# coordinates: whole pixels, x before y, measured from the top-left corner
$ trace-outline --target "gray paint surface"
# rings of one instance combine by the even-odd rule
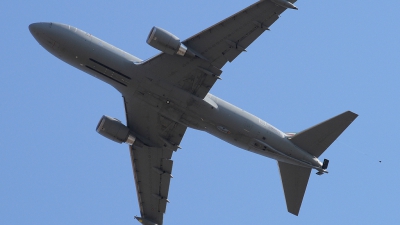
[[[231,62],[274,22],[278,19],[278,15],[287,9],[270,1],[259,1],[238,13],[182,42],[195,56],[189,57],[162,53],[146,61],[141,60],[83,31],[69,25],[57,23],[34,23],[28,27],[36,39],[46,50],[67,63],[115,87],[124,96],[127,126],[139,141],[130,148],[136,186],[143,224],[162,224],[168,198],[169,183],[172,171],[172,154],[178,147],[187,127],[204,131],[238,147],[292,165],[280,170],[289,211],[297,216],[306,187],[291,187],[291,190],[300,190],[298,194],[286,193],[285,183],[292,186],[295,179],[307,184],[309,173],[291,173],[291,171],[316,169],[321,173],[325,173],[321,162],[309,151],[316,143],[306,141],[314,139],[304,134],[323,131],[325,135],[318,137],[316,141],[327,148],[355,118],[356,114],[349,112],[344,113],[345,118],[338,116],[333,123],[340,122],[341,126],[333,126],[330,120],[292,137],[288,136],[263,120],[209,93],[210,89],[222,73],[221,69],[227,62]],[[307,136],[307,140],[303,139],[300,136]],[[289,139],[293,138],[296,142]]]

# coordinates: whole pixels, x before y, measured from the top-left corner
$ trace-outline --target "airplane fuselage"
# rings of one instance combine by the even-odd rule
[[[137,92],[142,94],[137,96],[144,102],[149,105],[160,114],[174,121],[191,128],[207,132],[237,147],[290,164],[321,170],[322,163],[317,158],[293,144],[287,135],[271,125],[257,117],[209,93],[203,100],[168,83],[168,80],[162,80],[152,76],[151,72],[140,66],[142,60],[107,43],[83,31],[71,26],[57,23],[37,23],[30,26],[31,31],[40,44],[48,51],[60,59],[73,66],[113,86],[124,96],[132,95]]]

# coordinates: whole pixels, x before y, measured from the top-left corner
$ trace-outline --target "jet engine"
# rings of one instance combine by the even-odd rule
[[[123,143],[124,142],[130,145],[131,145],[135,142],[136,138],[132,135],[131,135],[128,127],[127,127],[123,124],[117,119],[109,117],[104,115],[100,120],[97,126],[96,131],[100,134],[107,138],[119,143]]]
[[[147,43],[151,46],[161,51],[170,55],[172,55],[176,54],[182,56],[188,56],[193,57],[196,55],[194,54],[188,50],[186,46],[182,44],[179,38],[167,31],[161,28],[157,27],[153,27],[149,34],[147,39]]]

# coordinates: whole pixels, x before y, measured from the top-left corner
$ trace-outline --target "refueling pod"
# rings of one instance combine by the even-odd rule
[[[298,10],[298,9],[293,3],[288,0],[270,0],[275,3],[276,3],[276,4],[286,8],[289,8]]]
[[[131,135],[128,127],[127,127],[123,124],[117,119],[107,116],[104,115],[100,120],[97,126],[96,130],[97,132],[105,137],[118,143],[122,143],[124,142],[130,145],[131,145],[135,142],[136,138],[132,135]]]
[[[182,44],[179,38],[167,31],[161,28],[157,27],[153,27],[149,34],[146,42],[151,46],[161,51],[170,55],[172,55],[176,54],[182,56],[196,57],[194,56],[196,55],[189,50],[188,50],[186,46]]]
[[[134,218],[144,225],[159,225],[155,223],[146,219],[139,217],[135,216]]]

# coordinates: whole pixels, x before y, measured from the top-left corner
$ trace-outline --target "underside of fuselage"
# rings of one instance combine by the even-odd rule
[[[201,73],[201,79],[196,78],[171,81],[162,70],[157,70],[157,65],[153,65],[134,56],[99,39],[88,33],[68,25],[56,23],[34,23],[29,26],[30,31],[37,41],[50,53],[67,63],[113,86],[123,95],[127,117],[127,126],[123,125],[119,120],[104,116],[98,126],[97,131],[106,137],[118,142],[125,142],[131,145],[130,149],[138,193],[141,197],[140,187],[135,162],[135,157],[143,153],[134,152],[142,148],[152,149],[154,153],[153,157],[157,159],[161,151],[169,157],[161,156],[161,165],[153,168],[161,177],[165,174],[171,176],[172,163],[170,159],[172,152],[180,148],[179,143],[187,127],[207,132],[233,145],[245,150],[277,160],[282,180],[288,209],[293,214],[298,215],[311,170],[316,168],[318,176],[327,173],[328,160],[321,161],[317,159],[355,119],[358,114],[348,111],[315,126],[293,135],[287,135],[259,118],[207,92],[223,72],[218,67],[211,65],[206,68],[202,66],[195,66],[195,71]],[[210,64],[203,55],[183,45],[180,40],[165,30],[155,27],[149,36],[148,43],[153,46],[160,46],[167,51],[172,51],[172,57],[185,57],[184,66],[196,60],[205,65]],[[145,106],[148,114],[154,116],[143,115],[142,120],[152,124],[160,130],[149,132],[150,125],[133,121],[129,124],[131,105]],[[152,39],[156,32],[177,42],[176,49],[168,49],[158,43],[156,38]],[[225,56],[230,62],[236,57],[238,45],[228,41],[229,47]],[[161,212],[165,211],[166,196],[152,193],[160,201],[158,205],[163,205]],[[111,127],[113,131],[106,131],[107,126]],[[253,20],[253,24],[258,26],[259,22]],[[155,57],[164,57],[165,52]],[[274,1],[278,5],[283,1]],[[121,136],[121,129],[126,133]],[[231,51],[233,45],[237,50]],[[198,83],[202,80],[203,86]],[[148,220],[140,218],[143,222]]]

